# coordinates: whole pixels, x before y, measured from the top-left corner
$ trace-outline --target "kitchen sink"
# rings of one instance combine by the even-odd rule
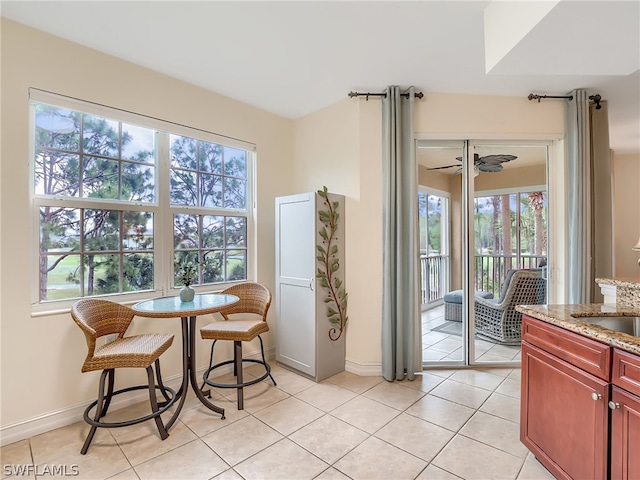
[[[572,317],[591,324],[600,326],[614,331],[636,336],[640,336],[640,317],[628,316],[598,316],[594,317],[592,316],[572,315]]]

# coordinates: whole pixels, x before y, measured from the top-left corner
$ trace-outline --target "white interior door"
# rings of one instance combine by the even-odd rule
[[[285,197],[276,198],[276,280],[278,321],[277,326],[277,360],[310,375],[314,375],[316,370],[315,335],[315,195],[310,193]]]

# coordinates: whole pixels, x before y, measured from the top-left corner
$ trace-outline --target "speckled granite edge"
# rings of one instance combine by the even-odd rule
[[[640,317],[640,307],[633,307],[615,306],[603,304],[580,304],[578,305],[547,305],[517,306],[515,310],[540,320],[552,324],[632,353],[640,355],[640,337],[614,331],[601,326],[592,324],[579,318],[584,317],[623,316]]]
[[[627,279],[599,278],[595,278],[596,283],[601,284],[610,285],[618,287],[619,286],[633,288],[640,290],[640,281],[638,281]]]
[[[617,279],[597,278],[596,281],[599,285],[605,285],[614,286],[616,289],[616,305],[619,307],[636,307],[640,308],[640,282],[627,279]]]

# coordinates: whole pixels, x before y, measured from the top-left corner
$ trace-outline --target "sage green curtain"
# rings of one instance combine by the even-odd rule
[[[382,100],[383,148],[383,302],[382,329],[382,370],[384,378],[389,381],[406,379],[413,380],[416,372],[421,370],[419,291],[419,266],[417,198],[417,167],[415,159],[413,119],[414,111],[414,87],[409,88],[407,92],[402,92],[398,86],[391,86],[385,91],[386,95]],[[402,97],[400,93],[408,93],[408,98]]]
[[[567,148],[567,167],[566,186],[568,194],[568,274],[568,304],[587,303],[604,301],[595,283],[596,278],[611,278],[613,268],[613,195],[611,185],[611,156],[608,131],[608,105],[603,101],[600,109],[595,109],[595,105],[589,103],[587,92],[583,88],[570,92],[574,99],[568,101],[566,130]]]
[[[568,303],[590,303],[592,277],[591,240],[591,187],[589,131],[589,108],[586,90],[579,89],[571,92],[573,99],[568,101],[566,122],[567,164],[566,186],[568,194],[568,251]]]

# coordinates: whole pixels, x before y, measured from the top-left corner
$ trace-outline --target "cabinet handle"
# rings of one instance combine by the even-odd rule
[[[309,283],[309,287],[311,291],[314,291],[313,284],[314,284],[314,280],[315,279],[311,278]]]
[[[591,398],[595,401],[601,400],[602,398],[602,394],[601,394],[594,392],[591,394]]]
[[[614,410],[620,408],[620,404],[609,400],[608,405],[611,410]]]

